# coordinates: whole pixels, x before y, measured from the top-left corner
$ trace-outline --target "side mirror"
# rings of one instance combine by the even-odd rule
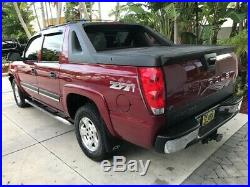
[[[20,54],[15,52],[10,52],[9,54],[8,52],[7,59],[9,61],[18,61],[22,60],[22,58]]]

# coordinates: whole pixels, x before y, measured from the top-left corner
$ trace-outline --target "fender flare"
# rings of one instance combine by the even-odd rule
[[[87,98],[93,101],[97,107],[101,116],[104,121],[106,125],[106,127],[111,135],[116,136],[117,136],[117,134],[114,129],[111,121],[107,103],[103,95],[95,90],[91,89],[91,88],[81,85],[69,84],[65,84],[67,85],[64,85],[62,90],[63,100],[63,104],[64,110],[68,116],[70,116],[69,113],[67,105],[67,98],[69,94],[77,94]]]

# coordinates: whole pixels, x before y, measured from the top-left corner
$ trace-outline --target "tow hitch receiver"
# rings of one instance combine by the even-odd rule
[[[223,134],[216,133],[218,132],[216,131],[214,132],[202,140],[202,143],[205,144],[206,144],[210,141],[215,140],[216,142],[220,142],[222,140],[223,136]]]

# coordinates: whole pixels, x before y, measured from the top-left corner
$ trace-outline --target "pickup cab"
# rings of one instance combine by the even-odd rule
[[[206,46],[176,45],[166,39],[160,34],[147,27],[136,24],[128,24],[112,22],[98,22],[76,21],[67,24],[50,27],[41,31],[32,37],[25,48],[23,56],[13,55],[9,71],[9,79],[12,85],[16,104],[20,107],[31,105],[39,108],[57,118],[74,124],[76,137],[83,152],[92,159],[98,161],[102,160],[119,147],[121,140],[127,141],[142,147],[155,150],[162,153],[172,153],[186,148],[199,141],[206,142],[213,140],[219,141],[222,137],[216,130],[238,113],[241,105],[242,98],[234,95],[234,87],[238,71],[238,62],[233,48],[225,46]]]

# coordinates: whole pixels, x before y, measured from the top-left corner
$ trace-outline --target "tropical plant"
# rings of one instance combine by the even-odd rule
[[[35,15],[34,15],[38,25],[39,29],[40,31],[41,29],[41,27],[38,17],[35,5],[34,1],[32,4]]]
[[[31,35],[25,22],[24,21],[19,8],[17,3],[13,3],[15,9],[18,16],[18,18],[26,34],[29,40],[31,37]]]
[[[115,21],[118,21],[120,14],[120,3],[118,2],[116,3],[115,12]]]
[[[26,42],[28,38],[28,37],[20,21],[17,13],[13,3],[9,3],[3,2],[2,5],[2,38],[5,39],[10,39],[15,38],[22,42]],[[34,31],[33,30],[31,23],[34,18],[34,17],[31,10],[30,9],[31,4],[24,2],[20,3],[17,3],[18,8],[20,12],[21,16],[27,27],[27,29],[30,33],[32,35]]]
[[[51,23],[53,26],[53,16],[51,6],[51,2],[48,2],[49,9],[50,13]]]
[[[49,20],[49,16],[47,4],[45,1],[44,3],[45,7],[44,5],[45,9],[46,17],[47,26],[49,26],[50,25]]]
[[[68,2],[70,3],[66,3],[66,8],[64,12],[65,14],[65,21],[67,22],[82,18],[82,15],[84,15],[84,19],[89,19],[91,21],[93,17],[95,11],[92,10],[93,4],[95,3],[89,2],[84,2],[86,3],[80,2],[82,3],[76,2]]]
[[[66,7],[64,12],[65,14],[65,21],[67,22],[72,21],[78,19],[80,19],[80,13],[77,6],[80,4],[77,2],[68,2],[67,4],[66,2]]]
[[[141,23],[141,24],[149,26],[161,33],[168,38],[168,39],[173,38],[173,24],[175,20],[178,15],[178,12],[176,11],[174,3],[127,3],[126,5],[120,6],[119,10],[116,9],[112,11],[110,15],[118,15],[118,10],[119,12],[120,17],[119,19],[124,22],[133,23]]]
[[[241,31],[247,28],[247,17],[248,7],[247,3],[243,2],[234,2],[229,4],[228,13],[228,17],[230,17],[233,21],[232,30],[230,36],[231,37],[235,36],[236,35]]]
[[[84,2],[80,2],[79,5],[79,10],[81,18],[83,18],[89,20],[89,16],[87,11],[86,4]]]
[[[226,40],[220,41],[220,44],[232,45],[233,46],[236,48],[236,53],[240,61],[240,69],[238,82],[237,87],[237,93],[240,95],[245,95],[247,94],[248,86],[247,80],[248,76],[247,69],[248,71],[248,58],[247,60],[248,52],[248,33],[246,29],[242,31],[240,31],[237,35]]]
[[[40,2],[40,4],[42,16],[43,28],[45,28],[47,26],[46,21],[45,15],[45,11],[44,7],[43,2]]]
[[[56,2],[52,4],[54,5],[52,6],[56,7],[56,24],[60,24],[61,13],[62,7],[62,2]]]
[[[201,14],[202,10],[201,9],[198,2],[194,3],[190,2],[184,2],[180,3],[175,3],[176,10],[179,14],[179,15],[177,19],[177,24],[178,30],[177,34],[181,36],[181,43],[184,43],[189,42],[193,44],[202,43],[201,36],[202,30],[201,25],[204,24],[203,16]]]
[[[101,21],[102,17],[101,14],[102,16],[101,9],[101,4],[102,3],[98,2],[98,17]]]
[[[228,8],[229,2],[206,2],[208,3],[204,3],[202,8],[202,12],[204,16],[206,21],[207,21],[209,26],[211,26],[213,33],[212,31],[211,42],[212,44],[216,44],[217,42],[217,36],[222,24],[227,20],[228,16]]]

